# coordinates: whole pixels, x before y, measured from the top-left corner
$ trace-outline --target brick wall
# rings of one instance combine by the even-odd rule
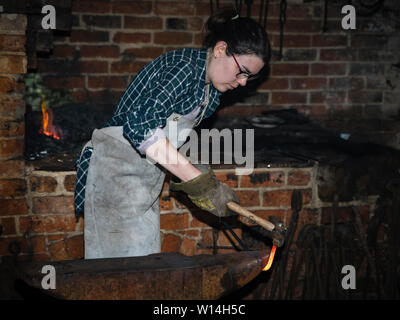
[[[22,240],[18,224],[18,217],[28,214],[28,203],[26,198],[27,186],[25,175],[25,163],[23,159],[25,127],[24,117],[25,113],[25,104],[23,99],[24,87],[22,76],[26,73],[27,63],[25,51],[25,32],[27,21],[25,15],[7,14],[0,14],[0,21],[0,222],[1,228],[0,255],[4,255],[11,242]]]
[[[279,37],[279,0],[270,0],[267,28],[273,49],[273,55],[269,80],[261,84],[256,94],[219,111],[220,116],[257,114],[264,110],[294,107],[307,116],[334,130],[363,133],[376,142],[398,147],[400,138],[398,125],[400,85],[398,51],[400,45],[399,26],[389,9],[395,6],[396,0],[385,1],[386,9],[371,17],[357,16],[357,30],[345,31],[341,29],[341,7],[349,1],[328,1],[327,32],[322,32],[324,9],[322,0],[303,3],[299,1],[288,1],[283,46],[283,59],[278,61]],[[75,100],[81,102],[110,103],[115,105],[134,75],[148,62],[166,51],[182,47],[201,47],[202,26],[210,12],[209,0],[127,1],[75,1],[73,3],[73,27],[70,35],[56,36],[53,54],[48,58],[40,60],[38,71],[46,75],[46,83],[50,86],[71,89]],[[254,0],[251,12],[253,18],[259,19],[260,1]],[[227,0],[219,1],[221,5],[235,3]],[[246,15],[246,8],[243,4],[242,15]]]
[[[47,261],[78,259],[83,258],[84,252],[83,230],[84,218],[74,219],[73,194],[75,178],[75,171],[45,171],[30,165],[26,169],[26,195],[23,199],[1,200],[6,202],[8,207],[2,206],[1,217],[5,231],[0,239],[0,255],[10,255],[9,246],[11,242],[18,241],[21,251],[18,259],[24,260],[29,259]],[[304,225],[309,224],[330,223],[332,202],[321,200],[319,196],[317,166],[305,168],[258,168],[249,176],[236,176],[234,169],[215,169],[217,177],[233,189],[241,201],[241,205],[266,220],[271,216],[276,216],[287,226],[291,216],[291,194],[294,189],[301,190],[303,199],[303,208],[301,212],[297,230],[301,230]],[[162,252],[179,252],[185,255],[209,254],[213,252],[213,236],[217,239],[216,246],[233,247],[229,249],[218,249],[218,252],[236,252],[231,243],[238,245],[236,240],[225,230],[212,228],[218,224],[217,218],[203,211],[197,210],[183,194],[169,193],[167,177],[160,199],[161,209],[161,230]],[[375,208],[376,197],[372,196],[360,200],[340,203],[335,216],[336,222],[349,221],[352,206],[359,207],[364,223]],[[232,218],[229,222],[237,235],[241,238],[243,224]]]

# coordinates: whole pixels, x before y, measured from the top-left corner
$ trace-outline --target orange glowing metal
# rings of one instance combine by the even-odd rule
[[[266,271],[269,270],[273,262],[274,257],[276,249],[276,245],[273,245],[270,252],[269,259],[266,265],[262,270],[262,271]]]
[[[41,133],[54,138],[55,139],[60,140],[61,138],[62,132],[57,127],[53,125],[53,115],[52,110],[47,108],[45,102],[43,94],[42,96],[41,110],[42,112],[42,128],[40,132]]]

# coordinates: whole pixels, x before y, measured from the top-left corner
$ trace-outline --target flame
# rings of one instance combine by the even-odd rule
[[[46,103],[44,97],[44,95],[42,95],[41,112],[42,110],[42,128],[39,133],[41,133],[54,138],[55,139],[60,140],[62,136],[62,130],[53,125],[53,113],[51,109],[46,107]]]
[[[266,265],[262,270],[262,271],[266,271],[269,270],[273,262],[276,249],[276,245],[273,245],[271,249],[268,261]]]

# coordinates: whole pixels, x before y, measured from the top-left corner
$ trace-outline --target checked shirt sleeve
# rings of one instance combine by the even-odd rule
[[[194,71],[192,67],[186,63],[181,62],[173,66],[166,67],[153,78],[150,83],[140,94],[140,98],[135,101],[135,105],[132,112],[127,115],[127,120],[123,126],[123,133],[137,149],[143,141],[153,136],[157,129],[165,126],[166,120],[174,110],[174,106],[181,96],[188,92],[194,77]]]

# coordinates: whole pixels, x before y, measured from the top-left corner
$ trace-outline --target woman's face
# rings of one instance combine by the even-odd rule
[[[206,72],[206,82],[211,82],[216,89],[221,92],[225,92],[228,90],[232,90],[238,87],[239,85],[244,86],[247,84],[248,79],[244,78],[237,78],[236,75],[242,71],[243,71],[251,75],[255,75],[260,72],[264,65],[262,59],[253,54],[251,54],[228,56],[226,53],[227,44],[221,40],[215,46],[212,52]]]

